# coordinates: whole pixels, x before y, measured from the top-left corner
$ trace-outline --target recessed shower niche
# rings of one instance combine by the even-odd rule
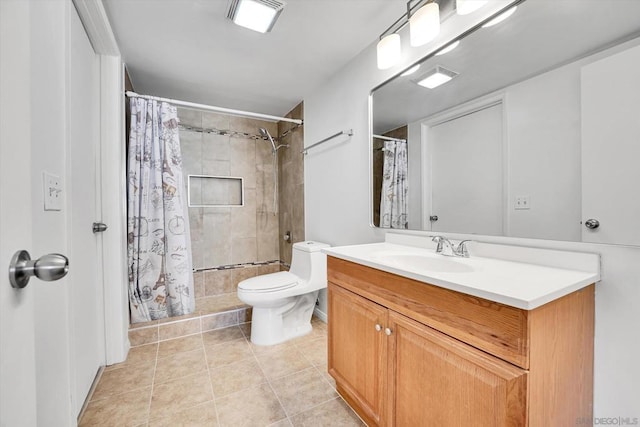
[[[239,177],[213,176],[207,175],[188,175],[188,207],[240,207],[244,206],[244,187],[243,178]]]

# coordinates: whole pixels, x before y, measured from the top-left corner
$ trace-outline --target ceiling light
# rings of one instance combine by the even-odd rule
[[[483,28],[487,28],[495,25],[505,20],[511,16],[516,11],[517,7],[518,6],[514,6],[503,13],[494,18],[483,25],[482,26]]]
[[[456,0],[456,13],[459,15],[466,15],[471,13],[479,9],[487,3],[487,0]]]
[[[401,44],[400,35],[393,33],[382,38],[377,45],[377,67],[382,70],[387,69],[398,63],[401,57]]]
[[[432,2],[423,6],[409,18],[410,34],[411,46],[417,47],[425,44],[433,40],[440,33],[440,22],[439,7],[437,3]]]
[[[433,89],[451,80],[459,74],[455,72],[442,67],[443,66],[437,66],[426,73],[413,81],[417,84],[426,88]]]
[[[418,64],[410,68],[401,74],[401,76],[406,76],[410,75],[414,73],[420,68],[420,64]]]
[[[443,49],[439,51],[434,55],[438,56],[443,55],[452,51],[460,44],[460,41],[458,40]]]
[[[285,2],[278,0],[232,0],[227,16],[231,20],[238,25],[258,32],[265,33],[271,31],[277,19],[285,6]]]

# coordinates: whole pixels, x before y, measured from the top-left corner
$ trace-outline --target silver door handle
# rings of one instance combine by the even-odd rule
[[[392,334],[392,330],[389,328],[385,328],[385,333],[388,337],[389,336]]]
[[[585,226],[589,229],[596,229],[598,228],[600,224],[598,220],[594,219],[589,219],[585,221]]]
[[[106,224],[97,222],[94,222],[93,225],[93,233],[103,232],[107,230],[108,228],[108,226]]]
[[[12,287],[17,288],[23,288],[28,284],[30,277],[35,276],[44,281],[53,281],[58,280],[65,276],[68,272],[69,266],[68,258],[60,254],[51,254],[45,255],[36,260],[31,260],[29,253],[25,250],[20,250],[13,255],[9,269],[9,277]]]

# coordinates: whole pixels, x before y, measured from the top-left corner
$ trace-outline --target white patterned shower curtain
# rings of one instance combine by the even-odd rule
[[[408,207],[407,194],[408,190],[407,175],[408,167],[407,146],[407,142],[385,141],[383,153],[384,153],[383,176],[380,210],[380,227],[403,229],[408,229],[408,219],[407,215]]]
[[[182,171],[182,159],[179,142],[178,121],[176,108],[168,103],[131,97],[131,120],[128,153],[128,244],[129,294],[131,322],[135,323],[191,313],[195,308],[190,239],[186,199]]]

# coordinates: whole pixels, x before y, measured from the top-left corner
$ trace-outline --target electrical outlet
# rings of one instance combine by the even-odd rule
[[[43,188],[44,210],[47,211],[62,211],[62,186],[60,177],[47,172],[43,172]]]
[[[514,209],[517,210],[529,210],[530,208],[530,196],[526,195],[528,196],[516,196],[515,198],[515,202]]]

